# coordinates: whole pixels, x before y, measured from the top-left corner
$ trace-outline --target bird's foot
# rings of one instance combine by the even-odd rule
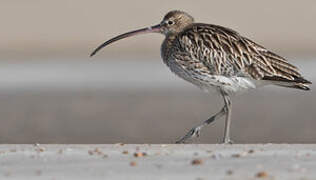
[[[186,135],[181,138],[179,139],[181,140],[176,141],[176,144],[180,144],[184,143],[189,139],[193,137],[198,137],[200,136],[201,126],[197,126],[197,127],[191,129]]]
[[[229,144],[231,145],[235,142],[233,141],[229,138],[224,138],[223,142],[221,143],[224,144]]]

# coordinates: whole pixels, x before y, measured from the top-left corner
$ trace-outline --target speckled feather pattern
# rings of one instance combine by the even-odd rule
[[[231,91],[238,91],[242,89],[255,88],[259,85],[273,84],[283,86],[303,89],[307,90],[308,88],[305,84],[311,83],[304,79],[299,72],[298,68],[288,62],[283,58],[268,50],[262,46],[242,36],[235,31],[221,26],[208,24],[197,23],[193,23],[178,33],[167,35],[161,49],[164,61],[171,69],[175,73],[184,79],[204,89],[204,87],[215,87],[235,86]],[[248,81],[245,88],[240,81]]]

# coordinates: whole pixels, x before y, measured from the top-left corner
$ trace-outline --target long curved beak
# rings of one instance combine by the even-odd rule
[[[160,24],[146,28],[144,28],[129,32],[119,35],[105,42],[95,49],[90,55],[90,57],[91,57],[97,53],[100,50],[106,46],[116,41],[132,36],[142,34],[156,32],[160,32],[161,28],[161,25]]]

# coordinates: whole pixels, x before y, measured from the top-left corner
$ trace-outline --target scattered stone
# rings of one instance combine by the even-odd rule
[[[131,161],[130,164],[130,166],[136,166],[138,164],[134,161]]]
[[[44,152],[45,150],[45,148],[41,147],[40,148],[40,144],[36,144],[34,145],[36,148],[35,147],[35,151],[39,153],[40,152]]]
[[[99,155],[103,155],[103,153],[99,148],[95,148],[94,153],[95,153]]]
[[[204,162],[200,159],[193,159],[191,162],[192,165],[200,165]]]
[[[246,152],[241,152],[243,153],[236,154],[232,154],[233,159],[234,158],[238,158],[246,156],[248,153]]]
[[[88,154],[91,155],[96,155],[94,154],[99,155],[104,157],[106,155],[98,148],[93,149],[95,150],[88,150]]]
[[[226,173],[228,175],[232,175],[234,173],[233,170],[227,170]]]
[[[221,154],[218,153],[211,155],[211,159],[212,158],[216,160],[220,159],[224,156]]]
[[[135,152],[134,155],[134,157],[140,157],[147,156],[147,153],[145,152]]]
[[[256,177],[260,178],[264,178],[268,177],[268,176],[267,172],[263,171],[259,172],[256,174]]]
[[[232,154],[232,157],[235,158],[240,158],[242,156],[239,154]]]
[[[251,149],[247,152],[250,154],[254,153],[254,151],[255,150]]]
[[[128,152],[129,151],[125,150],[121,153],[124,154],[128,154]]]
[[[88,153],[89,155],[93,155],[95,153],[91,150],[89,150]]]

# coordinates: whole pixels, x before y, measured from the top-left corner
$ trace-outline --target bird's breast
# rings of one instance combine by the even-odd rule
[[[171,55],[173,47],[173,43],[175,39],[175,36],[169,36],[171,35],[167,36],[166,37],[163,42],[161,46],[161,56],[165,64],[166,63],[168,66],[167,62]]]
[[[177,45],[175,37],[166,37],[161,46],[161,56],[163,60],[163,61],[169,68],[169,69],[179,77],[197,86],[202,89],[205,89],[205,84],[202,79],[202,74],[201,74],[194,70],[194,68],[190,70],[187,64],[190,60],[191,58],[190,57],[186,57],[180,54],[179,51],[179,45]]]

